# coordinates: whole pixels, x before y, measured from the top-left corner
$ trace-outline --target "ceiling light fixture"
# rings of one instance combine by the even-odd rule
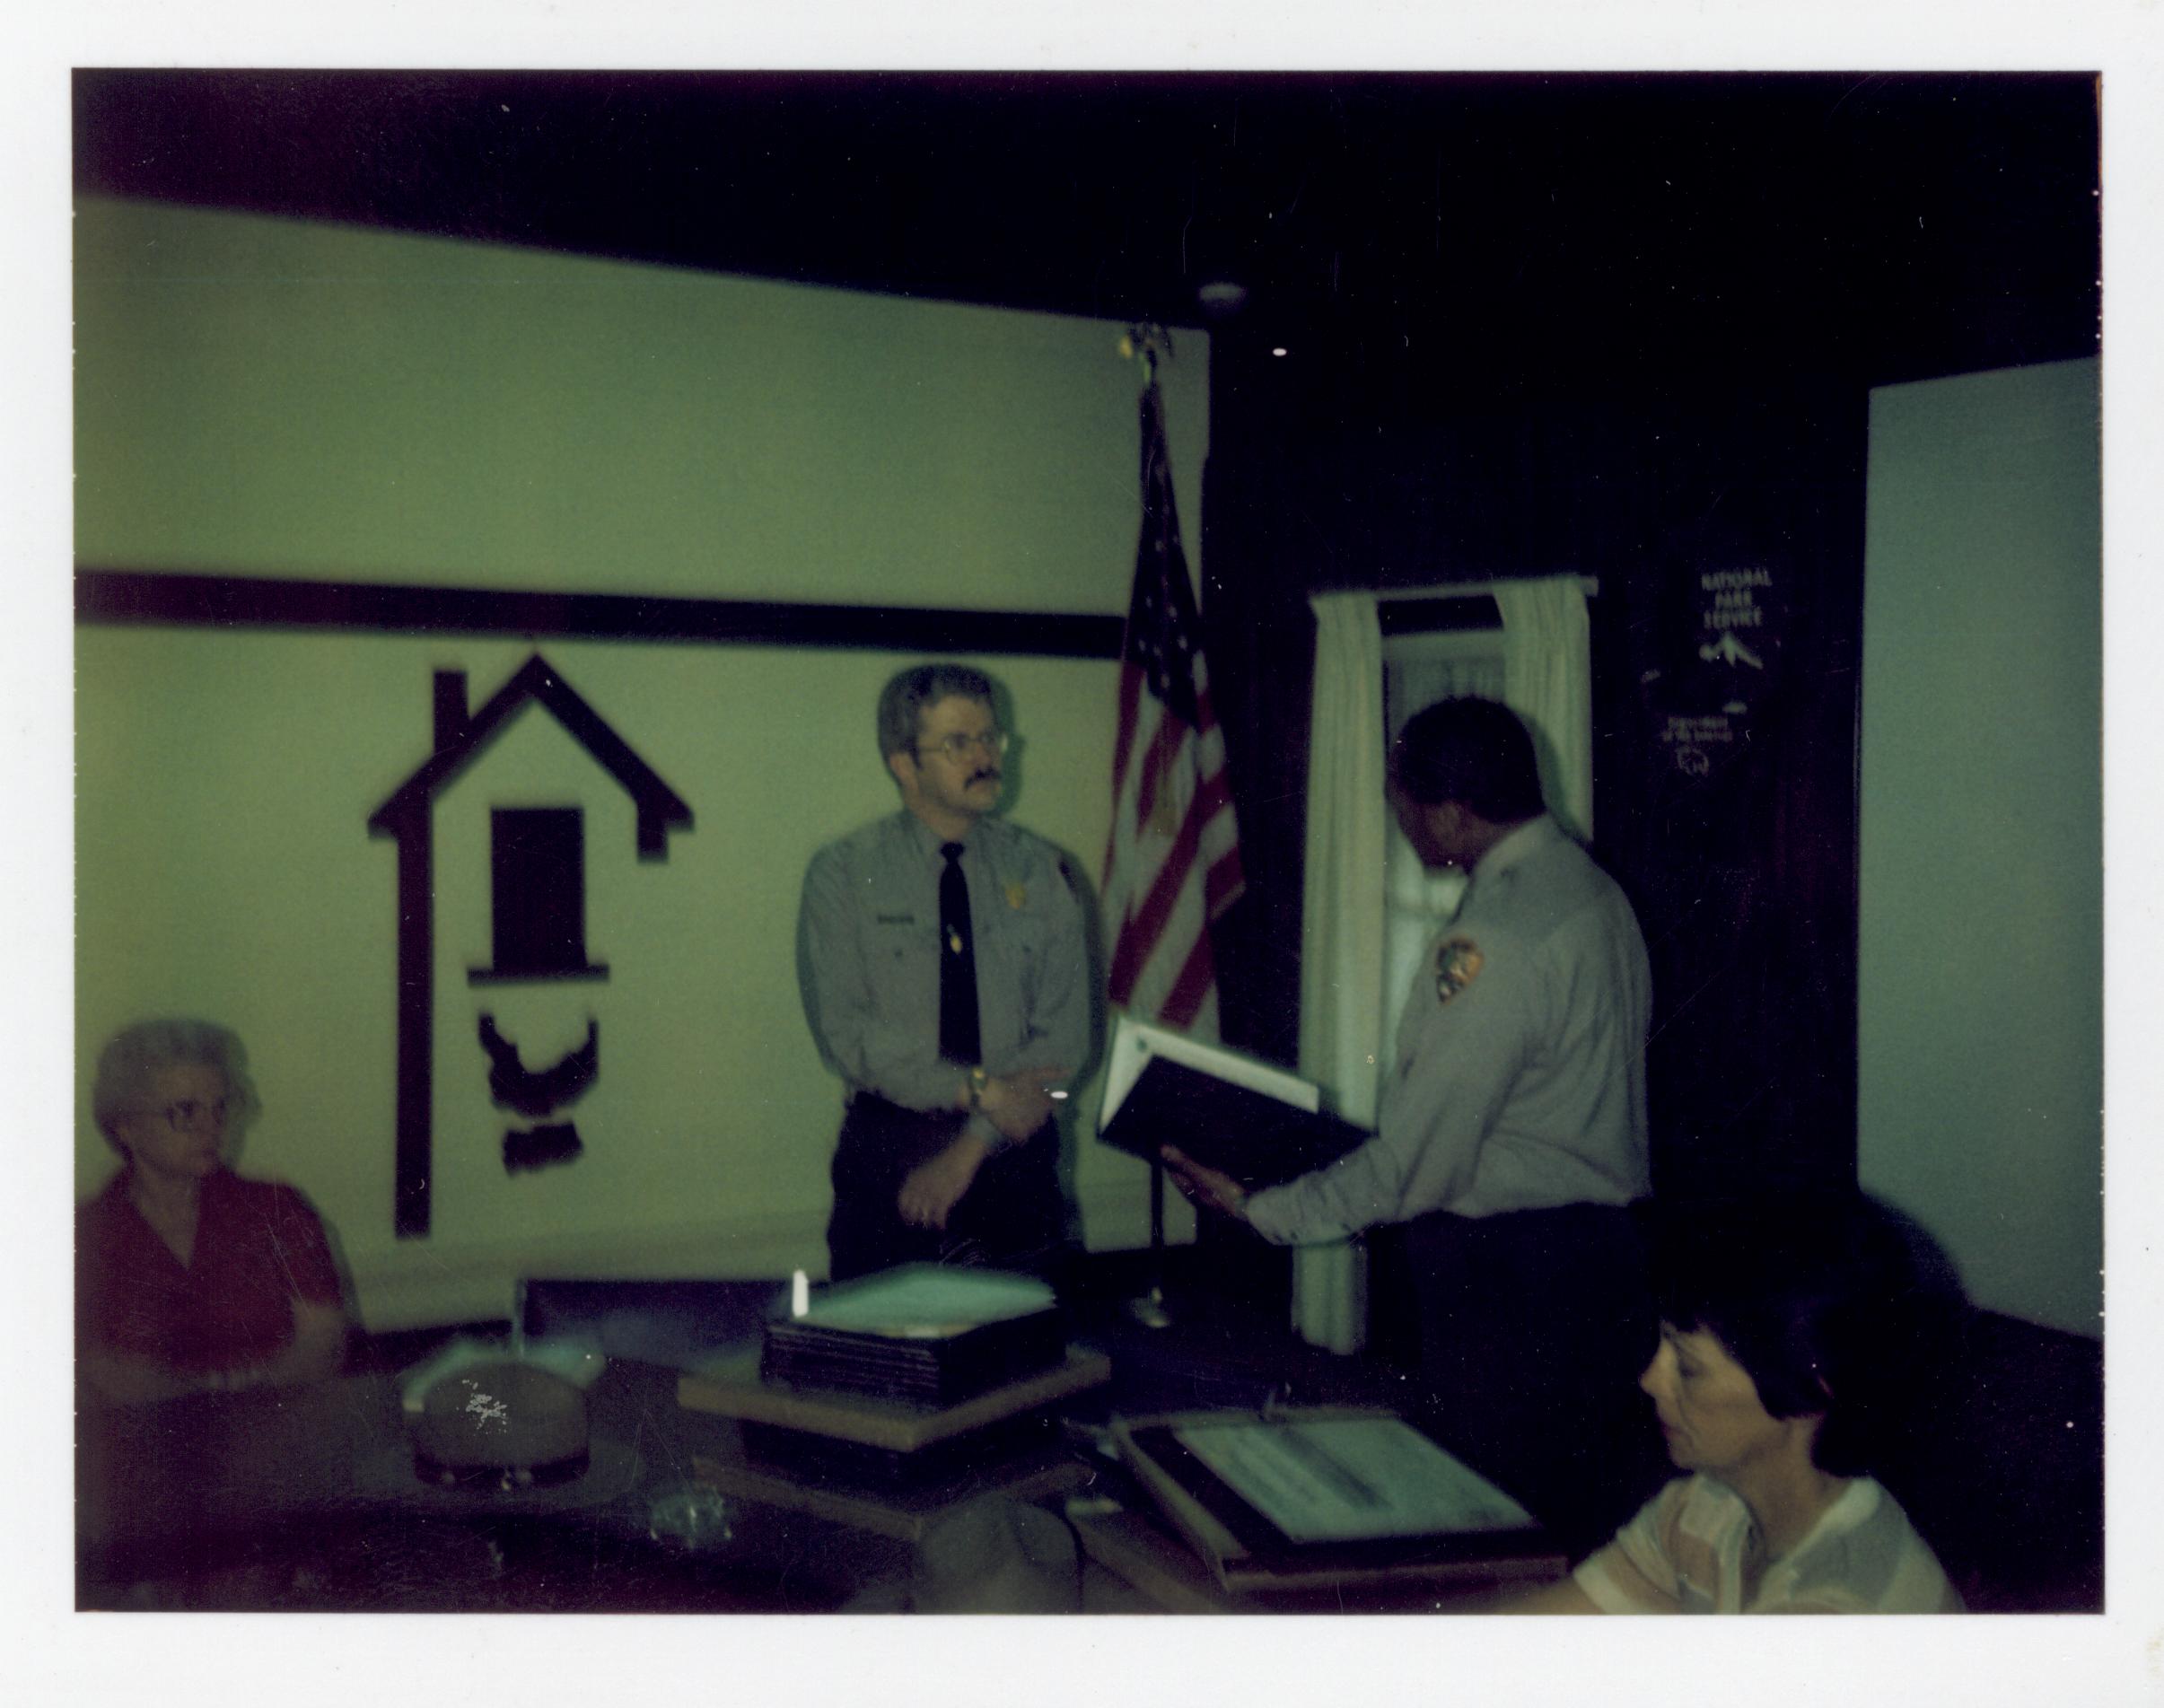
[[[1205,314],[1219,318],[1227,317],[1238,311],[1247,300],[1249,292],[1245,285],[1228,280],[1214,280],[1201,285],[1196,291],[1197,299]]]

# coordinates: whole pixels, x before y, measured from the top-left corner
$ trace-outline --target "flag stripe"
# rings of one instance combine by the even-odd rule
[[[1178,904],[1162,934],[1146,942],[1137,936],[1130,941],[1143,946],[1131,972],[1127,1006],[1130,1012],[1148,1012],[1153,1019],[1170,1019],[1164,1012],[1165,1000],[1184,968],[1195,943],[1205,935],[1199,890],[1192,887],[1178,892]]]
[[[1123,662],[1120,677],[1117,721],[1114,768],[1114,793],[1116,800],[1122,788],[1131,754],[1143,686],[1143,673],[1131,662]]]
[[[1206,931],[1196,937],[1186,964],[1163,1002],[1161,1017],[1178,1026],[1186,1026],[1192,1020],[1205,994],[1215,986],[1213,945]]]
[[[1192,873],[1203,820],[1192,810],[1181,819],[1177,835],[1171,840],[1153,881],[1148,887],[1140,907],[1130,915],[1131,926],[1137,936],[1152,942],[1162,932]]]

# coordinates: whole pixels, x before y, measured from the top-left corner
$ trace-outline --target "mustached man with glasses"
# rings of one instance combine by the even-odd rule
[[[990,679],[965,666],[940,662],[903,670],[886,684],[877,711],[879,749],[900,792],[901,810],[819,850],[806,872],[799,923],[799,977],[807,1019],[824,1061],[845,1082],[847,1107],[832,1166],[833,1209],[828,1232],[831,1277],[839,1281],[915,1260],[1047,1270],[1066,1245],[1066,1207],[1058,1185],[1057,1093],[1088,1055],[1091,1010],[1082,909],[1056,847],[997,817],[1009,740],[996,722]]]

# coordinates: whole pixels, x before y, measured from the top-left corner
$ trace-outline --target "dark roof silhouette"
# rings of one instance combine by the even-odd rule
[[[637,851],[642,858],[665,858],[667,830],[689,828],[694,819],[690,808],[537,653],[384,801],[367,820],[372,833],[402,836],[414,827],[425,827],[430,805],[530,702],[539,702],[631,797],[635,807]]]

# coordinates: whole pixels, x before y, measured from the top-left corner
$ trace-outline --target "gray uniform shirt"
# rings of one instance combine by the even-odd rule
[[[917,1111],[953,1108],[966,1064],[942,1061],[939,1050],[939,882],[945,865],[939,838],[913,814],[904,810],[820,848],[806,870],[799,920],[799,982],[807,1019],[824,1061],[848,1086]],[[997,1076],[1039,1065],[1081,1071],[1088,1050],[1091,1012],[1082,911],[1052,845],[1003,820],[984,818],[967,833],[960,863],[968,885],[984,1068]],[[996,1147],[1003,1141],[989,1122],[977,1116],[971,1128]]]
[[[1650,1190],[1644,1081],[1651,977],[1642,933],[1622,890],[1545,815],[1507,834],[1478,862],[1458,913],[1423,963],[1401,1020],[1394,1064],[1381,1092],[1376,1136],[1336,1163],[1248,1199],[1249,1219],[1265,1237],[1285,1243],[1324,1239],[1443,1208],[1469,1217],[1580,1203],[1623,1204]]]

